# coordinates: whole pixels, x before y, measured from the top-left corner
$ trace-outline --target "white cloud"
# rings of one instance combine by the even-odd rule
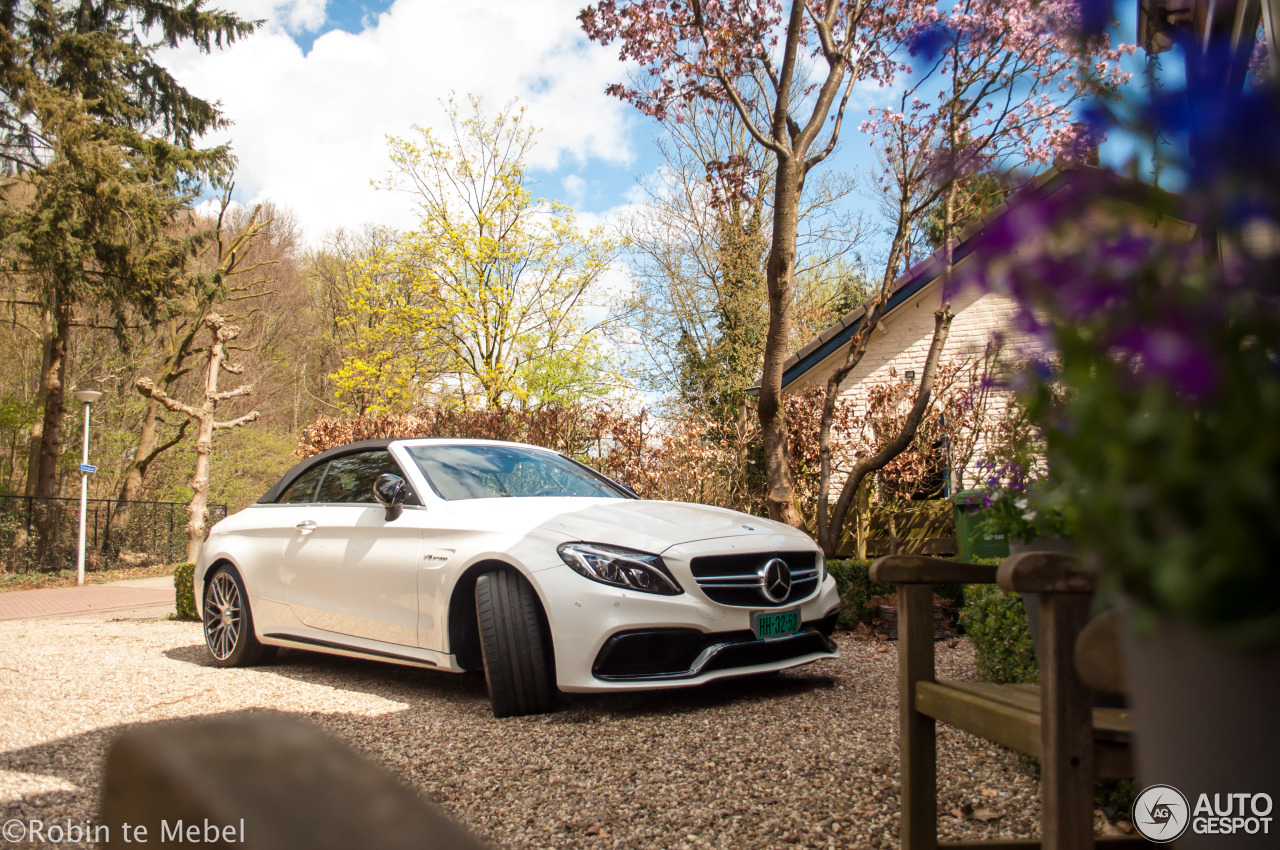
[[[221,198],[206,198],[194,205],[193,211],[198,216],[211,219],[216,218],[221,211]],[[231,213],[242,208],[242,205],[237,201],[233,199],[228,203],[227,212]]]
[[[564,194],[563,201],[573,207],[580,207],[584,198],[587,185],[586,181],[580,176],[576,174],[569,174],[562,179],[561,183]]]
[[[442,112],[437,100],[453,91],[482,95],[495,108],[516,96],[527,108],[528,119],[542,130],[529,165],[550,170],[595,159],[625,167],[632,160],[630,107],[602,93],[605,86],[626,76],[614,50],[587,43],[575,19],[582,0],[496,0],[483,4],[433,0],[399,0],[360,34],[332,30],[317,37],[305,55],[288,33],[317,28],[325,13],[324,0],[233,0],[228,7],[247,17],[270,17],[262,30],[226,50],[206,56],[188,47],[170,53],[165,61],[192,93],[219,102],[234,125],[214,143],[229,138],[239,159],[236,194],[246,203],[269,199],[294,209],[312,241],[331,228],[369,222],[407,227],[413,218],[405,197],[371,188],[370,182],[387,176],[386,135],[404,135],[413,123],[439,127]]]
[[[216,5],[220,8],[235,13],[247,20],[268,20],[273,26],[282,27],[290,33],[307,33],[319,31],[327,19],[327,0],[224,0]]]

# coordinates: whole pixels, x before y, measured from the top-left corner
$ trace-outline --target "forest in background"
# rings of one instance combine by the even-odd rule
[[[857,364],[899,273],[940,247],[949,277],[955,233],[1013,191],[1019,179],[1057,159],[1086,158],[1096,145],[1074,110],[1085,96],[1119,96],[1121,47],[1056,32],[1034,2],[987,0],[958,9],[910,0],[836,19],[758,21],[735,6],[687,31],[691,48],[711,50],[713,25],[735,35],[734,71],[689,62],[685,53],[646,53],[653,74],[610,89],[659,121],[663,166],[641,185],[646,201],[610,226],[583,227],[569,206],[538,196],[526,163],[538,136],[519,105],[456,96],[445,103],[448,122],[388,139],[388,176],[370,191],[399,192],[418,220],[404,232],[365,225],[319,236],[303,234],[285,206],[232,204],[235,161],[229,146],[199,147],[206,132],[228,126],[219,108],[189,93],[156,59],[159,48],[186,42],[208,52],[250,35],[257,25],[198,4],[82,1],[5,7],[0,204],[0,493],[46,500],[75,495],[81,412],[72,388],[100,388],[90,435],[90,497],[123,501],[111,524],[124,526],[137,500],[190,501],[192,540],[203,534],[205,504],[248,505],[310,446],[339,434],[407,428],[418,434],[504,436],[550,443],[621,478],[647,496],[709,501],[815,528],[829,551],[874,491],[883,505],[942,491],[938,467],[956,468],[937,446],[975,446],[990,363],[941,358],[951,317],[945,298],[922,379],[913,387],[895,378],[855,405],[837,403],[834,387]],[[781,362],[832,321],[861,304],[868,314],[828,389],[783,398],[779,386]],[[879,156],[881,169],[858,179],[822,164],[838,144],[849,93],[858,81],[886,82],[905,74],[899,104],[874,111],[858,130]],[[685,13],[675,6],[649,30],[621,27],[633,10],[601,6],[580,16],[589,38],[645,42]],[[774,32],[823,54],[828,69],[789,64],[785,81],[773,75],[765,44]],[[855,192],[875,198],[883,217],[867,222],[848,213]],[[561,423],[559,437],[538,430],[540,421]],[[843,478],[839,502],[826,501]]]

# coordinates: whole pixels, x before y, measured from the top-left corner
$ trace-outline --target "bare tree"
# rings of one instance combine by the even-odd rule
[[[174,385],[192,370],[191,358],[200,353],[197,339],[209,313],[220,302],[235,302],[260,297],[263,279],[250,279],[230,284],[230,278],[251,274],[274,260],[244,262],[248,248],[271,225],[272,219],[262,215],[262,205],[255,207],[238,227],[231,225],[235,235],[228,235],[228,213],[233,187],[231,183],[224,192],[216,221],[212,229],[213,238],[202,260],[206,265],[202,282],[172,305],[178,314],[162,324],[153,343],[164,356],[151,381],[166,392],[172,392]],[[163,423],[160,400],[151,397],[138,427],[137,444],[118,491],[118,506],[111,514],[101,546],[103,554],[114,555],[131,520],[133,503],[142,495],[151,464],[162,454],[180,443],[185,438],[191,419],[184,419],[175,434],[164,441],[158,431]]]
[[[245,383],[233,390],[220,392],[217,388],[220,370],[235,374],[243,374],[243,366],[230,363],[225,358],[227,344],[239,336],[240,330],[215,313],[210,313],[201,323],[213,333],[213,341],[210,347],[203,400],[198,408],[171,398],[148,377],[141,378],[134,384],[142,395],[157,402],[167,409],[182,414],[197,424],[196,465],[191,484],[193,495],[188,507],[188,541],[187,560],[195,561],[206,534],[207,516],[207,500],[213,432],[245,425],[259,419],[260,413],[256,410],[232,420],[216,421],[213,416],[219,402],[254,394],[252,385]]]
[[[765,275],[772,185],[767,151],[755,145],[733,108],[709,106],[705,109],[681,108],[664,122],[664,134],[655,140],[664,166],[639,185],[647,198],[628,220],[629,265],[637,285],[629,303],[644,360],[636,375],[644,389],[674,394],[697,409],[721,408],[719,418],[737,416],[738,400],[759,375],[768,315]],[[841,207],[841,202],[856,189],[855,181],[844,172],[825,172],[804,186],[799,217],[796,287],[793,298],[796,319],[788,346],[790,352],[847,309],[848,289],[863,279],[852,251],[862,235],[859,218]]]

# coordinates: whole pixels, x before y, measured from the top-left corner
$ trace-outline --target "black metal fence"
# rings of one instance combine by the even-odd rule
[[[184,560],[187,547],[187,504],[178,502],[142,501],[125,502],[111,499],[88,499],[86,507],[86,548],[88,565],[92,568],[175,562]],[[40,498],[0,494],[0,571],[17,572],[74,568],[77,562],[79,498]],[[128,527],[112,540],[109,553],[102,551],[111,517],[126,504],[131,508]],[[210,504],[207,509],[209,526],[227,516],[227,504]]]

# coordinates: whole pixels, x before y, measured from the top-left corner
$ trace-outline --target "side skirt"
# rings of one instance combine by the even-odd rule
[[[429,659],[376,649],[355,646],[317,638],[283,633],[268,633],[261,636],[262,641],[278,646],[312,650],[349,657],[380,661],[448,672],[459,672],[448,661],[443,665]]]

